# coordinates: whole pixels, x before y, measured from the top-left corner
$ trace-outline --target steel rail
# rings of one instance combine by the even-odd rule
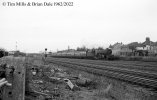
[[[139,64],[138,65],[134,63],[136,63],[136,61],[110,61],[100,60],[96,60],[82,59],[77,59],[63,58],[52,58],[55,59],[62,59],[74,61],[85,62],[90,62],[102,64],[109,65],[107,64],[115,66],[116,65],[117,66],[118,65],[124,67],[132,67],[136,68],[139,67],[143,67],[144,69],[155,68],[156,68],[157,71],[157,63],[152,62],[154,63],[151,62],[147,63],[146,62],[142,62],[138,61]]]
[[[124,73],[130,74],[134,73],[135,75],[140,76],[138,75],[150,78],[157,79],[157,73],[153,72],[145,71],[138,70],[125,68],[113,67],[112,65],[110,66],[105,66],[94,64],[89,64],[89,62],[84,63],[80,62],[72,62],[71,60],[69,61],[65,61],[71,63],[78,65],[80,65],[84,66],[84,65],[89,67],[98,68],[102,70],[103,70],[118,71]],[[57,60],[61,60],[61,61],[63,60],[59,59]]]
[[[133,70],[132,69],[143,71],[155,72],[156,74],[157,69],[157,65],[152,65],[155,67],[144,67],[145,65],[144,64],[140,66],[135,66],[132,61],[132,63],[130,62],[127,64],[119,63],[121,64],[116,63],[115,64],[113,60],[111,64],[111,61],[105,61],[101,62],[103,61],[88,60],[72,59],[62,58],[60,59],[72,61],[74,62],[75,61],[82,63],[86,63],[90,64],[99,65],[110,66],[120,68],[118,67],[123,68],[125,68],[131,70],[129,69]]]
[[[119,60],[121,61],[112,61],[112,64],[120,64],[121,66],[121,64],[125,65],[129,65],[130,63],[134,66],[138,66],[149,67],[157,67],[157,62],[149,62],[135,61],[123,61]],[[109,65],[111,61],[101,60],[96,60],[84,59],[86,60],[82,59],[79,59],[79,61],[86,61],[84,60],[88,61],[92,61],[100,63],[104,62],[102,63],[109,63]],[[74,60],[78,60],[78,59],[64,58],[57,58],[60,59],[67,59]],[[56,57],[55,59],[57,59]],[[51,58],[52,58],[52,57],[51,56]],[[54,57],[53,56],[53,58],[54,58]]]
[[[48,62],[60,65],[67,67],[69,67],[80,70],[86,71],[92,73],[106,76],[121,80],[130,82],[138,84],[145,86],[147,86],[153,88],[157,88],[157,79],[156,79],[149,77],[144,76],[139,74],[138,75],[134,73],[136,73],[136,71],[131,73],[130,73],[126,71],[125,72],[117,70],[118,69],[113,70],[105,69],[99,68],[101,67],[95,66],[95,67],[90,65],[84,64],[79,64],[65,61],[57,60],[52,60],[50,61],[46,61]]]

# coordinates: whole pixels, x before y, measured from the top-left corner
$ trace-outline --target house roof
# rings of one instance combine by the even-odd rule
[[[134,42],[131,43],[127,45],[129,46],[140,47],[145,47],[146,45],[157,46],[157,42],[153,42],[149,40],[151,39],[147,37],[145,41],[145,42],[142,43]]]
[[[124,44],[120,43],[116,42],[118,43],[113,44],[115,45],[110,45],[109,48],[114,48],[118,46],[122,46]]]
[[[150,41],[146,41],[141,44],[143,45],[150,45],[154,46],[155,44],[155,42]]]
[[[128,43],[130,44],[125,45],[121,43],[118,43],[118,42],[113,45],[110,45],[109,48],[113,48],[111,49],[118,47],[126,48],[127,47],[132,48],[141,47],[145,47],[146,45],[157,46],[157,42],[153,42],[149,40],[151,39],[148,37],[146,37],[146,40],[142,43],[134,42]]]

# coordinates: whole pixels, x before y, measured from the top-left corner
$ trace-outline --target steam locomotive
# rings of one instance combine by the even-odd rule
[[[108,48],[106,49],[101,50],[97,49],[83,51],[69,50],[63,51],[59,51],[56,53],[52,53],[51,57],[52,56],[53,57],[68,58],[74,58],[89,59],[105,59],[112,60],[113,56],[112,54],[112,50]]]

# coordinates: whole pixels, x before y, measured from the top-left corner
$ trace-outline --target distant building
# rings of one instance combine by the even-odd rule
[[[153,42],[149,40],[151,39],[148,37],[147,36],[145,42],[141,43],[135,42],[130,43],[130,44],[125,45],[121,43],[118,43],[118,42],[113,45],[111,45],[108,47],[112,49],[112,53],[113,55],[124,56],[145,56],[149,55],[147,56],[157,55],[157,42]]]
[[[157,54],[157,42],[153,42],[149,40],[151,39],[148,37],[147,36],[145,41],[146,42],[144,42],[138,45],[140,46],[136,47],[136,50],[147,50],[148,52],[149,57],[150,56],[155,55]]]
[[[14,55],[15,51],[8,51],[9,53],[9,55]]]
[[[121,48],[120,55],[123,56],[129,56],[133,55],[132,49],[130,49],[128,45],[123,45]]]
[[[120,55],[121,53],[120,54],[121,50],[121,47],[124,45],[121,43],[117,43],[119,42],[115,43],[114,45],[110,45],[110,47],[112,50],[112,54],[115,55]]]
[[[112,54],[118,56],[128,56],[132,55],[132,51],[128,46],[121,43],[117,43],[119,42],[115,43],[114,45],[110,45],[110,47],[112,50]]]

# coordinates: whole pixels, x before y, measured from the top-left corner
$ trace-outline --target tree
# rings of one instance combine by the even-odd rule
[[[104,50],[103,47],[98,47],[98,50]]]
[[[80,47],[77,47],[77,51],[86,51],[88,49],[84,46]]]

